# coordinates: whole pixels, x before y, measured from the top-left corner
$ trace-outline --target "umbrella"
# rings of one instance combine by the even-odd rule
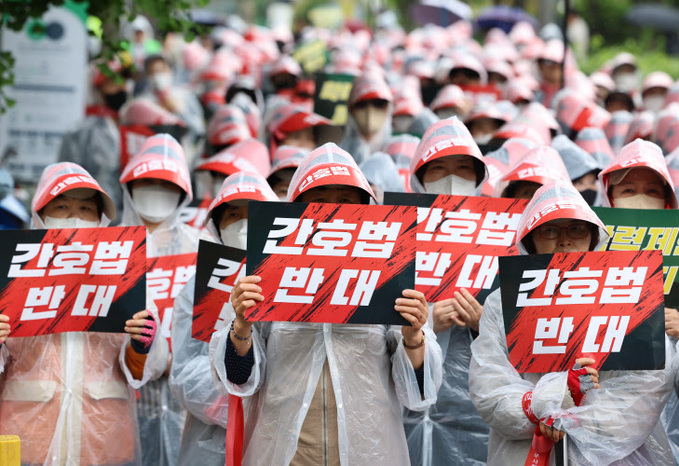
[[[430,23],[441,26],[446,27],[460,19],[470,19],[472,15],[472,10],[470,6],[459,0],[422,0],[421,3],[412,7],[411,12],[418,24],[425,25]]]
[[[484,9],[475,21],[479,28],[483,30],[488,30],[494,28],[499,28],[509,33],[515,24],[522,21],[530,23],[534,28],[538,28],[539,24],[538,20],[520,8],[501,5]]]
[[[630,9],[626,15],[626,19],[633,24],[639,26],[648,26],[660,30],[671,31],[677,29],[679,22],[679,9],[661,4],[639,4]]]

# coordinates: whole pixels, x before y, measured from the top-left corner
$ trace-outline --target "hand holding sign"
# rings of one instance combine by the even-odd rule
[[[157,324],[154,316],[147,309],[134,314],[131,320],[126,320],[124,329],[126,333],[130,334],[132,339],[140,343],[140,346],[145,350],[151,346],[157,330]]]
[[[252,324],[245,319],[246,310],[256,305],[256,303],[264,300],[261,287],[257,285],[262,279],[258,276],[246,276],[238,280],[231,294],[231,302],[236,315],[232,332],[231,340],[234,345],[236,350],[241,356],[246,354],[249,349],[251,341],[250,337]]]
[[[1,314],[0,315],[0,344],[4,343],[4,342],[9,335],[11,330],[9,320],[9,316]]]
[[[679,311],[673,308],[669,308],[665,307],[665,333],[669,336],[676,338],[679,338]]]

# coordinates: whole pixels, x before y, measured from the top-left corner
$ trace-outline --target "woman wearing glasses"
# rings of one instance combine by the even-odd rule
[[[585,369],[545,374],[530,373],[519,374],[509,361],[500,293],[499,289],[486,299],[480,323],[479,337],[471,344],[472,353],[469,382],[472,399],[480,415],[490,425],[488,465],[531,464],[527,460],[532,445],[541,440],[559,442],[567,432],[570,442],[569,459],[576,464],[673,464],[665,432],[657,421],[671,390],[670,371],[611,371],[600,374],[588,365],[594,364],[594,359],[582,358],[575,361]],[[536,193],[524,212],[517,231],[516,245],[523,254],[545,254],[592,251],[597,249],[609,238],[603,224],[572,185],[564,180],[543,185]],[[550,455],[550,464],[554,464],[554,455]]]

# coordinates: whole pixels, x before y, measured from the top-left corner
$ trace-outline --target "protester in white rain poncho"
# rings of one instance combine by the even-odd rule
[[[166,133],[147,138],[138,155],[133,157],[121,175],[120,181],[123,185],[123,198],[124,206],[122,225],[147,225],[147,257],[154,257],[193,253],[197,251],[199,234],[196,229],[182,223],[179,218],[182,208],[189,204],[192,198],[192,192],[188,170],[182,148],[176,140]],[[140,430],[144,447],[144,464],[176,464],[185,412],[169,391],[167,375],[149,384],[142,390],[138,403]],[[147,302],[153,301],[154,295],[147,288]],[[169,370],[169,360],[166,365]]]
[[[12,323],[6,315],[0,315],[0,425],[3,433],[19,435],[21,441],[21,459],[24,464],[63,465],[97,465],[142,464],[136,415],[134,390],[161,375],[167,359],[167,343],[161,338],[155,338],[156,321],[146,320],[148,312],[141,309],[127,323],[126,332],[135,335],[132,343],[128,334],[73,332],[32,337],[11,338]],[[41,176],[32,204],[32,228],[84,228],[105,227],[116,214],[114,203],[87,171],[73,163],[59,163],[48,166]],[[68,182],[58,195],[54,195],[55,187]]]
[[[488,465],[525,464],[538,422],[543,435],[558,439],[564,431],[568,434],[570,460],[577,464],[593,464],[646,465],[671,464],[672,459],[665,434],[658,420],[672,386],[673,351],[668,352],[667,369],[656,371],[612,371],[576,376],[579,386],[567,382],[568,372],[541,374],[530,373],[519,374],[509,361],[500,293],[499,289],[486,298],[478,338],[473,342],[469,384],[472,399],[480,414],[490,427]],[[557,180],[540,188],[524,212],[517,231],[516,244],[522,254],[529,252],[541,254],[597,250],[609,238],[604,226],[570,182]],[[585,396],[577,408],[572,400]],[[553,453],[549,464],[556,464]],[[557,229],[555,238],[549,233]],[[585,228],[584,237],[578,232]],[[548,427],[552,419],[554,427]]]
[[[434,465],[443,464],[482,464],[486,461],[488,428],[479,416],[471,401],[468,388],[468,370],[471,354],[470,345],[478,331],[478,323],[481,313],[481,304],[464,288],[452,298],[433,303],[431,311],[431,320],[444,354],[443,367],[443,382],[438,394],[437,403],[423,412],[406,411],[404,418],[412,464]],[[432,194],[471,195],[478,194],[488,174],[484,160],[479,149],[468,130],[456,116],[438,122],[429,128],[418,147],[411,163],[411,184],[414,191]]]
[[[677,209],[677,199],[662,152],[658,146],[648,141],[636,140],[622,148],[619,155],[599,176],[604,189],[604,205],[619,208],[648,209]],[[679,402],[676,396],[672,396],[663,412],[663,422],[673,449],[675,458],[679,458]],[[665,330],[672,343],[676,346],[676,340],[679,336],[679,313],[676,309],[665,307]]]
[[[383,145],[391,134],[391,121],[393,109],[393,94],[381,74],[375,71],[370,71],[356,78],[353,84],[348,103],[349,114],[344,135],[339,147],[350,153],[359,165]]]
[[[248,323],[243,318],[244,310],[262,296],[257,277],[241,278],[233,290],[232,299],[237,318],[212,336],[210,355],[215,378],[222,390],[246,398],[245,434],[243,464],[319,464],[326,455],[330,464],[410,464],[399,406],[422,410],[435,402],[441,375],[441,353],[434,334],[426,323],[427,310],[423,295],[412,290],[404,291],[395,308],[412,323],[413,327],[276,322]],[[373,193],[351,156],[333,144],[326,144],[308,154],[299,167],[290,185],[288,200],[304,202],[368,203]],[[344,167],[351,176],[331,175],[307,183],[308,176],[329,166]],[[419,348],[405,350],[404,343]],[[234,339],[234,333],[243,339]]]
[[[228,398],[218,391],[212,379],[208,354],[208,343],[192,338],[192,331],[195,279],[194,275],[175,299],[172,333],[173,361],[170,378],[170,389],[187,411],[187,418],[182,437],[178,465],[193,464],[198,460],[202,466],[223,465],[225,461],[225,432],[228,410]],[[278,200],[262,176],[255,172],[236,172],[226,179],[209,209],[207,227],[212,236],[211,240],[240,249],[246,249],[247,221],[247,200],[270,201]],[[233,309],[227,319],[233,318]]]
[[[599,197],[597,175],[603,168],[597,160],[571,140],[564,135],[558,135],[553,140],[551,145],[559,154],[567,170],[569,177],[574,185],[589,205],[600,205],[601,202]]]
[[[377,152],[361,163],[359,168],[364,174],[375,194],[378,204],[383,204],[384,196],[384,192],[404,192],[404,186],[396,166],[393,160],[388,154],[381,152]]]

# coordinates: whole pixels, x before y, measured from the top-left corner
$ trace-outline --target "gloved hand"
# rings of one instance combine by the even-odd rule
[[[587,392],[593,388],[599,389],[598,376],[598,370],[588,366],[595,363],[595,360],[591,358],[581,358],[576,360],[576,363],[572,369],[568,371],[567,382],[569,390],[576,406],[580,406],[586,396]]]
[[[10,327],[9,320],[10,322],[9,316],[1,314],[0,315],[0,345],[2,345],[10,333]]]
[[[137,353],[144,354],[148,353],[151,345],[157,333],[157,322],[155,317],[148,309],[135,314],[132,319],[126,321],[125,332],[131,334],[131,346]]]

